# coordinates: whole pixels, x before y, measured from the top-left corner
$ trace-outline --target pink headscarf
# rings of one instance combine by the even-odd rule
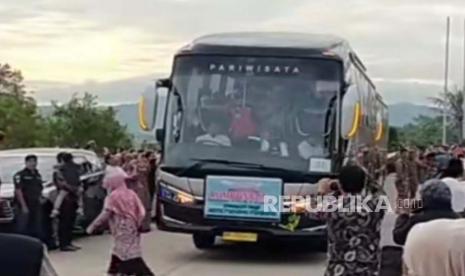
[[[134,192],[127,187],[125,182],[128,175],[121,169],[113,169],[104,177],[103,187],[107,189],[110,192],[105,201],[105,208],[117,214],[134,220],[138,226],[140,226],[145,216],[146,211],[141,201],[135,192]]]

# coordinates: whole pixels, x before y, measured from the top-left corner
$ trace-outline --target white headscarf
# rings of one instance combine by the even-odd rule
[[[428,222],[415,225],[409,233],[404,248],[404,254],[403,259],[408,271],[407,276],[465,276],[465,219],[459,219],[455,220],[449,219],[439,219]]]

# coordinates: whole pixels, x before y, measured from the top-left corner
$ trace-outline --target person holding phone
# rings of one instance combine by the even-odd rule
[[[337,204],[337,208],[330,207],[326,210],[319,210],[307,213],[309,217],[326,221],[328,234],[328,254],[329,258],[325,274],[325,276],[339,275],[343,276],[364,275],[378,275],[380,255],[380,247],[379,249],[381,223],[384,216],[384,210],[378,210],[377,207],[380,200],[379,194],[372,192],[368,192],[366,188],[366,173],[362,168],[356,165],[348,165],[341,169],[338,180],[330,179],[323,179],[318,182],[318,192],[320,196],[330,195],[329,200],[335,200],[337,196],[337,201],[328,205]],[[372,211],[367,210],[364,208],[351,208],[354,200],[362,200]]]

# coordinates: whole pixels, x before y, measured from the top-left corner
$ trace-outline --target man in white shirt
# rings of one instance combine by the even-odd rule
[[[455,158],[450,160],[447,168],[444,172],[442,180],[450,189],[452,194],[452,207],[455,212],[465,212],[465,182],[462,181],[462,179],[464,172],[462,161]]]
[[[465,275],[465,219],[459,219],[453,220],[449,219],[438,219],[431,221],[417,224],[411,230],[408,235],[406,243],[404,247],[403,259],[405,264],[405,275],[440,276],[448,276]]]
[[[204,135],[202,135],[196,138],[196,143],[199,143],[204,145],[215,146],[221,146],[230,147],[231,145],[231,141],[229,137],[220,133],[221,129],[220,125],[216,122],[211,122],[208,129],[208,133]]]

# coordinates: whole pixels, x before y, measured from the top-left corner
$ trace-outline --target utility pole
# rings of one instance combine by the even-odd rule
[[[462,94],[463,98],[462,109],[462,141],[460,141],[458,142],[463,143],[465,139],[465,19],[463,28],[464,32],[464,40],[463,51],[464,49],[463,56],[463,79]]]
[[[445,65],[444,86],[444,103],[442,113],[443,111],[443,130],[442,141],[443,145],[447,145],[447,95],[448,91],[449,59],[449,55],[450,33],[450,18],[448,15],[447,19],[446,30],[446,39],[445,60]]]

